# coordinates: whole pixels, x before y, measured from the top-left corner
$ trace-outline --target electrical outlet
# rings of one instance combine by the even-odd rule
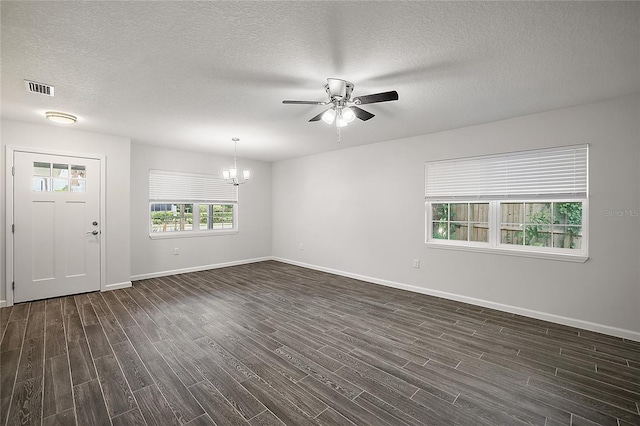
[[[305,244],[301,243],[299,245],[299,250],[302,251],[304,250],[304,245]]]
[[[179,255],[179,248],[174,248],[174,255]]]
[[[420,266],[420,260],[418,259],[414,259],[413,262],[413,267],[415,268],[419,268]]]

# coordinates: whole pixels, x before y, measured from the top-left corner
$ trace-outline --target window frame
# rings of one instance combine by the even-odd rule
[[[588,198],[578,197],[576,198],[505,198],[485,200],[471,199],[455,199],[429,200],[425,201],[425,244],[429,247],[509,255],[576,262],[582,263],[588,261],[588,243],[589,239],[588,212]],[[501,226],[501,205],[507,203],[548,203],[582,202],[581,248],[577,249],[520,245],[502,243],[500,238]],[[480,242],[460,240],[448,240],[433,238],[432,234],[433,212],[432,204],[442,204],[443,203],[455,204],[464,203],[489,203],[489,219],[488,242]]]
[[[189,237],[197,237],[219,235],[226,235],[238,233],[238,202],[211,202],[207,201],[199,202],[186,202],[154,201],[150,201],[148,205],[149,237],[153,239],[180,238]],[[193,212],[198,212],[198,218],[197,223],[200,224],[200,205],[233,205],[233,228],[229,229],[202,229],[198,226],[194,226],[189,230],[157,232],[153,232],[151,204],[171,204],[184,205],[189,204],[193,206]],[[195,222],[195,218],[192,220]]]
[[[237,225],[237,203],[229,202],[202,202],[197,205],[199,211],[202,206],[206,206],[210,207],[217,206],[231,206],[232,208],[231,214],[232,218],[232,228],[225,228],[223,222],[223,227],[219,229],[213,228],[209,228],[201,229],[200,222],[199,223],[198,230],[202,232],[216,231],[219,233],[223,231],[230,232],[236,231]],[[215,213],[212,208],[208,209],[207,217],[215,217]],[[201,216],[199,216],[199,221],[201,221]]]
[[[433,217],[433,204],[484,204],[488,203],[487,200],[432,200],[425,202],[425,207],[427,210],[427,222],[425,241],[429,243],[448,245],[457,245],[481,248],[489,248],[491,241],[491,207],[489,203],[488,222],[488,242],[465,240],[456,240],[433,238],[432,227],[434,222]],[[455,223],[462,223],[462,221],[452,221],[451,218],[450,207],[449,210],[449,217],[447,221],[448,224]],[[472,223],[468,218],[467,223]],[[483,222],[472,222],[475,223],[485,223]]]

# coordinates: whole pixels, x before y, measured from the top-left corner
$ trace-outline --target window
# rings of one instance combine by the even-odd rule
[[[200,230],[215,229],[219,230],[226,229],[233,229],[234,225],[234,204],[202,204],[199,206],[200,216]]]
[[[40,192],[85,192],[86,172],[86,167],[83,165],[74,165],[53,163],[37,162],[33,162],[33,191]]]
[[[214,176],[163,171],[149,170],[149,190],[150,234],[151,238],[163,238],[193,236],[202,236],[237,232],[237,187],[227,183],[222,179]]]
[[[151,221],[151,232],[166,232],[187,231],[193,229],[193,204],[168,204],[150,203]]]
[[[550,201],[544,202],[500,203],[500,244],[508,244],[520,246],[543,247],[577,250],[582,249],[582,218],[583,202],[569,201]]]
[[[489,203],[467,202],[469,203],[432,203],[432,238],[436,239],[473,242],[488,242],[488,221]]]
[[[588,150],[588,146],[583,145],[425,163],[426,243],[433,246],[465,249],[497,251],[514,254],[582,261],[587,260]]]

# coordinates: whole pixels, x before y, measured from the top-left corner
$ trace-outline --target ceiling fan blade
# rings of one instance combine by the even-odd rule
[[[283,100],[282,103],[285,104],[294,104],[313,105],[326,105],[327,103],[328,102],[314,101],[310,101],[292,100]]]
[[[356,117],[363,121],[366,121],[374,117],[375,115],[356,106],[352,106],[350,107],[354,112],[356,116]]]
[[[385,92],[374,94],[367,95],[356,97],[353,100],[356,105],[358,105],[374,103],[399,100],[398,93],[395,91],[388,91],[390,92]]]
[[[309,122],[313,122],[321,120],[322,116],[328,109],[323,111],[309,120]],[[331,109],[330,107],[329,109]]]

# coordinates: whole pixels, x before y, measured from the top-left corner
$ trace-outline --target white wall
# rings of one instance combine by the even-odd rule
[[[155,147],[134,143],[131,149],[131,249],[132,280],[138,279],[240,263],[269,257],[271,253],[271,163],[238,159],[239,168],[249,168],[252,173],[251,182],[239,187],[238,221],[240,230],[237,234],[165,239],[149,239],[148,171],[154,169],[217,175],[234,163],[232,158],[214,156],[198,153]],[[179,255],[174,255],[174,247],[179,249]]]
[[[546,319],[640,340],[640,218],[631,216],[615,217],[605,215],[608,210],[640,210],[640,130],[640,98],[634,96],[620,99],[538,114],[439,133],[363,146],[273,163],[273,256],[288,261],[428,293],[442,295]],[[424,161],[584,143],[590,143],[590,259],[584,264],[500,255],[437,249],[424,245]],[[412,268],[412,259],[421,259],[421,269]]]
[[[2,171],[0,206],[0,224],[2,233],[0,237],[0,263],[2,270],[0,274],[0,301],[6,300],[5,287],[6,258],[5,253],[6,241],[5,228],[6,224],[5,199],[5,165],[6,147],[52,150],[67,153],[98,155],[106,155],[106,220],[102,227],[106,240],[106,285],[125,285],[130,282],[129,207],[130,140],[126,138],[80,131],[54,125],[40,125],[2,120],[0,134],[2,139],[0,144]]]

